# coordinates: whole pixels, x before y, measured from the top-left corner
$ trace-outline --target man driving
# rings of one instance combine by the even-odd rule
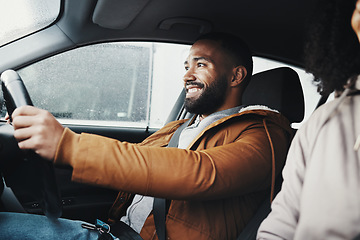
[[[72,180],[119,190],[119,194],[109,213],[109,222],[127,221],[132,218],[131,213],[126,211],[131,202],[136,202],[134,196],[143,201],[144,206],[155,197],[167,199],[168,204],[165,227],[167,239],[235,239],[246,225],[264,199],[270,193],[271,181],[282,169],[292,134],[288,120],[278,112],[265,106],[242,106],[242,95],[251,78],[253,66],[251,52],[242,40],[234,36],[221,33],[211,33],[202,36],[194,43],[184,64],[186,72],[183,79],[186,92],[185,106],[187,111],[196,115],[191,119],[171,122],[139,144],[133,144],[90,134],[77,134],[62,126],[49,112],[30,106],[17,108],[12,115],[15,136],[21,149],[31,149],[41,156],[57,165],[70,165],[73,169]],[[27,227],[17,228],[23,236],[29,236],[32,224],[36,224],[35,238],[46,234],[53,239],[57,238],[96,239],[100,233],[91,230],[83,229],[78,221],[60,219],[55,223],[42,216],[23,214],[1,213],[0,218],[6,219],[5,229],[0,232],[1,237],[12,238],[11,226],[20,221],[28,223]],[[141,230],[140,234],[143,239],[158,239],[151,203],[146,211],[142,211],[144,216],[131,228]],[[178,127],[182,127],[178,140],[177,147],[166,147]]]

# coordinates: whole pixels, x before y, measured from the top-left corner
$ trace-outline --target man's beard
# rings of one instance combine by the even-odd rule
[[[222,76],[210,84],[207,88],[203,88],[203,92],[196,99],[186,98],[185,101],[185,108],[188,112],[196,114],[210,114],[214,112],[224,103],[227,86],[227,81],[225,76]],[[204,86],[203,84],[194,82],[194,83],[189,82],[188,84],[192,84],[197,85]]]

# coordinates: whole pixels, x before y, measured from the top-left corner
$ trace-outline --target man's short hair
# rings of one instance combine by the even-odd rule
[[[201,40],[212,40],[220,43],[221,46],[229,56],[230,56],[235,67],[240,65],[245,67],[247,71],[247,75],[245,79],[243,85],[245,89],[251,78],[253,70],[253,65],[252,54],[247,44],[240,38],[234,35],[228,33],[212,32],[213,33],[208,33],[200,36],[196,41]]]

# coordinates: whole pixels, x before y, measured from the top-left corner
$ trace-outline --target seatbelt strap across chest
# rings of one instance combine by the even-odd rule
[[[153,212],[156,231],[159,240],[165,240],[166,238],[166,230],[165,226],[167,210],[166,203],[167,200],[162,198],[154,198],[153,208]],[[189,120],[183,123],[175,132],[171,138],[169,142],[167,147],[173,147],[177,148],[178,146],[179,138],[182,131],[184,129],[188,126],[191,121],[191,119],[189,119]]]

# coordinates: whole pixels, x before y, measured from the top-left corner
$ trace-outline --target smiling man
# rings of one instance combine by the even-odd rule
[[[134,229],[141,232],[142,239],[158,239],[151,202],[153,198],[168,198],[169,207],[166,213],[166,236],[170,239],[235,239],[255,212],[262,201],[269,193],[273,173],[278,174],[283,166],[288,146],[292,136],[289,122],[279,113],[264,106],[242,106],[242,95],[251,78],[252,68],[252,56],[246,44],[240,39],[232,35],[215,33],[202,36],[193,45],[185,62],[184,84],[186,91],[185,108],[196,115],[192,119],[171,122],[139,144],[132,144],[89,134],[77,134],[59,124],[53,116],[46,111],[29,106],[16,109],[12,115],[16,138],[21,149],[32,149],[41,156],[59,165],[70,165],[73,169],[72,180],[117,189],[121,192],[110,211],[109,222],[129,222]],[[36,229],[36,238],[45,234],[52,239],[63,239],[63,233],[81,239],[93,239],[98,235],[91,230],[83,230],[79,222],[60,219],[56,224],[41,216],[8,214],[0,214],[0,219],[6,219],[6,226],[0,232],[0,238],[11,239],[17,221],[28,221],[29,228]],[[167,147],[170,139],[179,132],[178,147]],[[28,227],[16,228],[25,235],[29,234]],[[136,211],[135,203],[139,198],[142,211]]]
[[[188,58],[184,63],[186,71],[184,78],[186,92],[185,107],[190,112],[200,114],[204,117],[212,113],[241,105],[241,93],[247,85],[247,81],[250,77],[252,72],[252,63],[248,56],[244,56],[238,57],[234,54],[230,54],[231,49],[224,49],[228,54],[217,50],[222,47],[220,41],[210,40],[203,36],[192,46]],[[240,46],[244,43],[238,40],[239,48],[239,53],[241,48],[246,49],[246,46]],[[246,73],[249,68],[249,75]]]

